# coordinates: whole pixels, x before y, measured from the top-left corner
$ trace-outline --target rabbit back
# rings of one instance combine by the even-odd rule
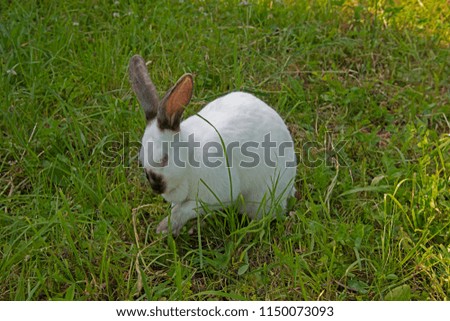
[[[240,194],[244,198],[247,214],[252,217],[257,215],[254,207],[260,207],[261,201],[273,197],[272,201],[267,203],[268,208],[273,205],[275,199],[284,209],[287,198],[295,193],[294,184],[296,169],[296,164],[292,138],[284,122],[277,112],[265,103],[251,94],[240,92],[234,92],[215,100],[207,105],[196,115],[192,116],[181,123],[181,132],[186,135],[194,134],[196,141],[200,142],[202,148],[196,149],[196,159],[202,159],[206,144],[213,142],[220,144],[224,143],[227,148],[231,144],[235,146],[229,156],[229,169],[224,162],[218,167],[208,167],[204,162],[200,162],[200,166],[190,169],[195,172],[190,175],[194,180],[188,185],[192,187],[191,193],[196,195],[205,202],[214,203],[218,198],[223,202],[234,201]],[[248,157],[242,147],[250,142],[254,147],[248,148],[258,159]],[[269,156],[262,145],[265,140],[273,145]],[[281,144],[286,144],[281,154],[279,148]],[[232,192],[230,195],[230,178],[232,186]]]

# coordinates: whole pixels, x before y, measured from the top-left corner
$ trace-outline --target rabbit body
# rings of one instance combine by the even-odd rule
[[[130,62],[130,74],[135,91],[147,116],[147,126],[142,139],[140,158],[153,189],[161,194],[167,201],[172,203],[171,214],[158,224],[157,232],[178,234],[187,221],[203,213],[202,202],[210,209],[219,209],[234,203],[239,199],[244,201],[239,203],[240,211],[252,218],[257,218],[270,211],[271,207],[275,206],[281,210],[286,210],[287,199],[295,194],[294,181],[296,173],[296,163],[292,138],[284,122],[276,112],[264,102],[250,94],[242,92],[233,92],[210,102],[198,113],[181,122],[181,115],[184,107],[190,100],[192,88],[192,78],[188,75],[182,77],[163,99],[156,111],[146,109],[144,101],[153,95],[154,102],[159,99],[153,94],[148,94],[142,84],[149,85],[146,74],[139,76],[139,68],[143,69],[143,59],[135,55]],[[172,148],[177,144],[184,147]]]

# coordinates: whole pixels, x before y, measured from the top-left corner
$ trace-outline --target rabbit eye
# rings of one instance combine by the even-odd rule
[[[165,154],[164,155],[162,159],[161,157],[161,160],[155,164],[154,163],[154,167],[163,167],[167,166],[167,165],[169,161],[169,155]]]
[[[163,167],[167,166],[168,162],[168,156],[169,155],[165,154],[159,163],[159,167]]]

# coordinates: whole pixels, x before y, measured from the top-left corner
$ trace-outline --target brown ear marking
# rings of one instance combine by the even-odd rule
[[[157,117],[158,125],[161,130],[168,129],[178,131],[180,126],[182,113],[184,112],[184,107],[188,105],[191,99],[193,90],[193,78],[191,74],[184,74],[177,82],[167,93],[161,102]]]
[[[169,96],[167,102],[166,111],[168,115],[172,115],[178,112],[179,109],[184,107],[189,103],[192,96],[193,84],[192,76],[190,74],[186,74],[179,80],[175,86],[173,91]]]

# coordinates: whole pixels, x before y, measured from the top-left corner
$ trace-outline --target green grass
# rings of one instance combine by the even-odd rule
[[[0,300],[195,300],[218,299],[277,300],[382,300],[386,299],[447,300],[450,296],[450,85],[450,11],[446,0],[359,1],[248,1],[156,1],[89,1],[2,1],[0,5],[1,116],[0,175]],[[136,161],[137,145],[145,127],[144,115],[131,91],[127,73],[128,59],[137,52],[150,61],[149,70],[161,94],[185,72],[195,73],[195,95],[186,115],[192,115],[214,98],[233,89],[252,92],[276,108],[292,129],[300,161],[296,183],[300,197],[287,217],[253,222],[235,213],[211,213],[191,225],[200,227],[199,234],[189,235],[186,228],[177,239],[156,235],[154,231],[159,221],[169,212],[169,205],[152,193]],[[107,158],[107,151],[116,152],[117,157]]]

